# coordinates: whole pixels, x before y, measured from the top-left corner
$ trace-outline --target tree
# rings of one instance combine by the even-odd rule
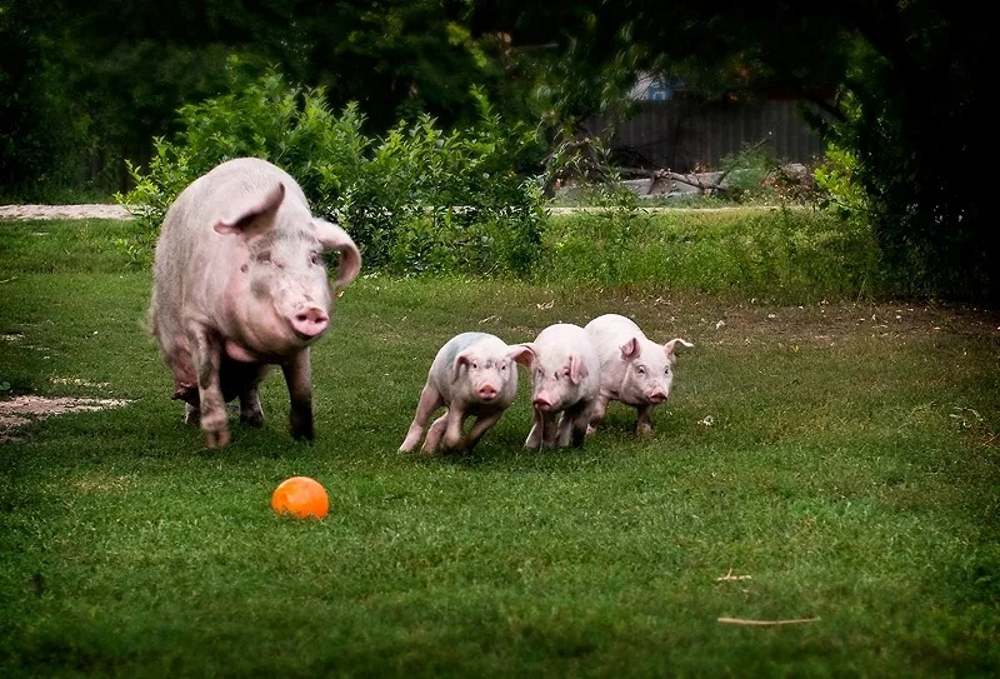
[[[39,179],[61,163],[67,183],[94,174],[105,189],[126,189],[125,158],[144,164],[152,151],[152,138],[176,132],[178,108],[222,93],[228,81],[225,66],[236,55],[252,78],[273,68],[306,87],[323,87],[334,109],[356,101],[373,133],[386,132],[402,118],[413,120],[421,113],[431,114],[444,125],[478,120],[478,102],[471,92],[476,85],[503,110],[523,108],[523,103],[510,96],[505,71],[495,63],[498,47],[493,36],[474,39],[462,22],[462,2],[433,0],[263,0],[236,3],[231,0],[107,0],[99,2],[0,0],[0,133],[0,166],[7,189],[15,184],[37,189]]]
[[[988,167],[985,146],[971,135],[987,133],[987,87],[992,81],[988,22],[969,0],[843,0],[837,3],[805,3],[777,0],[764,6],[732,0],[720,0],[709,5],[658,0],[580,0],[570,9],[552,9],[542,3],[482,1],[471,7],[470,24],[476,32],[508,31],[515,46],[555,41],[562,53],[574,59],[582,89],[591,88],[591,76],[600,66],[618,63],[628,53],[627,66],[683,75],[691,87],[710,93],[727,92],[743,98],[778,91],[824,106],[831,117],[817,123],[823,136],[854,154],[860,169],[857,178],[867,194],[873,226],[889,261],[922,283],[924,293],[952,298],[1000,301],[1000,238],[986,215],[985,193],[966,173]],[[834,100],[817,95],[836,87]]]

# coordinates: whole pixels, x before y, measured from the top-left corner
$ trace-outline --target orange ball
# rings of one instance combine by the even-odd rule
[[[326,516],[329,510],[329,499],[326,491],[320,483],[310,477],[299,476],[288,479],[279,484],[272,495],[271,506],[279,514],[287,513],[298,518],[322,518]]]

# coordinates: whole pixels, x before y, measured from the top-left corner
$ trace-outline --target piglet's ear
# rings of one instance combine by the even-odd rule
[[[676,338],[671,340],[664,345],[664,349],[668,355],[673,355],[675,348],[678,343],[682,345],[687,348],[693,348],[694,344],[687,341],[681,338]]]
[[[524,343],[522,344],[512,345],[511,350],[507,355],[516,362],[529,368],[537,357],[536,346],[532,343]]]
[[[634,337],[632,337],[620,347],[622,358],[627,361],[632,360],[639,357],[641,350],[638,339]]]
[[[221,234],[240,234],[249,229],[257,218],[266,215],[273,217],[274,213],[283,201],[285,194],[285,186],[279,182],[275,187],[261,196],[255,199],[251,197],[246,198],[239,204],[230,206],[227,214],[214,225],[212,229]]]
[[[471,354],[467,351],[463,351],[457,355],[454,360],[452,374],[452,383],[456,382],[459,378],[463,366],[467,368],[472,362]]]
[[[584,379],[589,376],[589,370],[579,354],[574,353],[570,355],[569,374],[570,380],[572,384],[577,385]]]
[[[338,225],[321,219],[312,219],[317,238],[324,249],[340,252],[336,289],[341,290],[357,277],[361,267],[361,258],[359,250],[354,242],[344,229]]]

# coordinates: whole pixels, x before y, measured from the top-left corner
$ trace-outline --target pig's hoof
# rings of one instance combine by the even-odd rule
[[[243,425],[254,428],[263,428],[265,424],[265,420],[262,412],[257,411],[246,414],[241,414],[240,421]]]
[[[227,445],[230,441],[230,433],[228,429],[221,429],[223,430],[210,431],[206,430],[204,433],[205,444],[207,448],[212,449],[219,448]]]
[[[652,436],[653,432],[652,426],[648,424],[639,424],[636,431],[637,435],[644,438]]]
[[[415,430],[411,428],[399,449],[400,452],[411,452],[419,442],[423,432],[420,428]]]
[[[313,441],[315,436],[313,426],[292,426],[290,429],[290,433],[292,437],[298,440],[302,440]]]
[[[193,426],[200,426],[200,409],[189,404],[185,404],[185,408],[184,423]]]

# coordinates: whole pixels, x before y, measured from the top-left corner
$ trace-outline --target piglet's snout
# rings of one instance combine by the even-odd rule
[[[647,396],[649,401],[654,404],[658,404],[662,403],[666,401],[668,396],[667,392],[661,389],[654,389],[649,392]]]
[[[534,397],[532,404],[536,408],[543,411],[548,411],[552,409],[553,405],[552,399],[546,395],[542,394],[539,394]]]
[[[499,392],[499,388],[491,382],[485,382],[478,385],[477,394],[480,399],[487,401],[495,399]]]
[[[318,307],[306,307],[295,312],[291,319],[293,329],[301,336],[305,339],[311,339],[319,336],[327,329],[330,319],[328,314],[322,309]]]

